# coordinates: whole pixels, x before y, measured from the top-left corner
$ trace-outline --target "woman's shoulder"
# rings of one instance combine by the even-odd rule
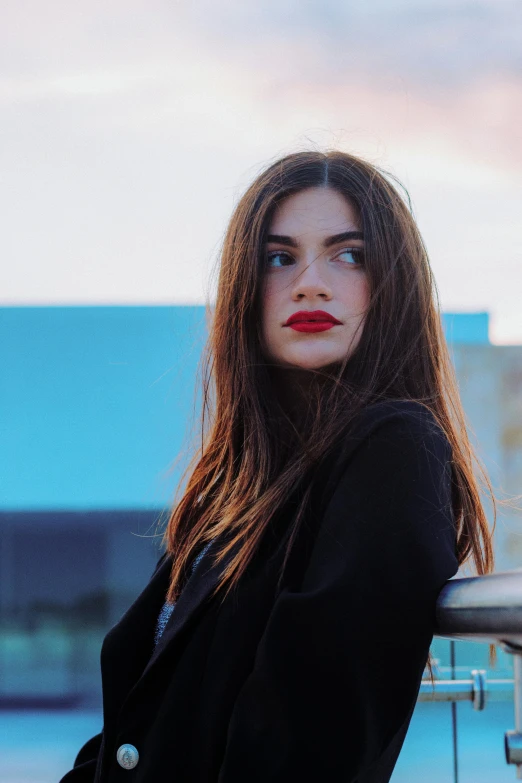
[[[413,435],[418,433],[446,437],[444,431],[438,422],[434,413],[429,407],[418,401],[406,399],[399,399],[395,400],[385,400],[364,407],[357,415],[353,423],[352,435],[362,437],[382,428],[388,425],[386,429],[409,432]]]
[[[434,413],[429,407],[415,400],[400,399],[381,401],[367,406],[360,410],[351,423],[349,430],[341,439],[338,451],[337,465],[343,465],[358,453],[361,454],[361,447],[375,451],[388,448],[390,443],[404,442],[404,445],[420,449],[429,448],[443,454],[449,458],[451,454],[451,447],[445,432],[438,422]],[[407,450],[411,453],[411,448]]]
[[[451,446],[443,430],[439,425],[433,412],[425,405],[414,400],[401,399],[379,401],[361,409],[352,420],[349,426],[338,438],[330,453],[315,472],[316,479],[321,488],[321,503],[326,504],[337,487],[343,476],[348,477],[358,462],[371,465],[387,461],[393,466],[398,459],[403,466],[420,461],[426,453],[432,454],[439,463],[446,463],[451,457]]]

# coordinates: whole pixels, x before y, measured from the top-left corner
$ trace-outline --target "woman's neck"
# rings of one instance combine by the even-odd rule
[[[275,367],[270,369],[271,378],[274,390],[280,405],[288,416],[292,418],[302,418],[305,414],[308,407],[309,399],[309,392],[313,374],[298,368]]]

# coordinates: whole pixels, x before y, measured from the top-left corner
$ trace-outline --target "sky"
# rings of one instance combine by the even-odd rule
[[[0,305],[199,304],[212,300],[215,280],[211,275],[233,207],[253,178],[273,160],[295,150],[337,148],[359,155],[398,177],[410,193],[413,210],[427,246],[444,312],[490,312],[490,340],[498,344],[522,343],[522,130],[522,2],[518,0],[261,0],[91,0],[59,1],[3,0],[0,15],[0,206],[4,220],[0,238]]]

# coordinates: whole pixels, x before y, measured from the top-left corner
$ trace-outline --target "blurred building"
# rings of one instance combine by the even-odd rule
[[[99,653],[102,638],[145,585],[160,554],[161,534],[175,490],[198,434],[199,391],[197,369],[206,335],[205,309],[201,306],[164,307],[16,307],[0,309],[0,339],[3,369],[0,396],[2,447],[0,461],[0,703],[100,700]],[[522,346],[497,346],[488,341],[488,313],[442,315],[472,438],[496,490],[516,494],[522,486]],[[502,510],[496,533],[497,570],[522,566],[522,516]]]
[[[509,499],[522,510],[522,345],[491,345],[487,337],[488,329],[487,313],[472,314],[444,314],[443,319],[461,395],[471,441],[479,458],[485,466],[495,494],[500,499]],[[496,571],[522,567],[522,513],[506,505],[498,504],[495,534]],[[492,505],[485,490],[483,498],[491,522],[493,518]]]

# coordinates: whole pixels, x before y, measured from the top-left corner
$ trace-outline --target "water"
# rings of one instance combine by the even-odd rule
[[[482,711],[475,711],[469,702],[460,702],[457,707],[458,762],[459,783],[513,783],[516,779],[516,767],[506,764],[504,752],[504,731],[514,728],[514,713],[513,702],[492,702]],[[417,781],[424,783],[454,783],[451,708],[450,703],[418,703],[404,744],[390,783],[413,783]]]
[[[2,783],[56,783],[71,768],[77,753],[85,741],[102,729],[101,709],[37,711],[0,711],[0,750]],[[499,703],[492,702],[481,712],[475,712],[469,703],[458,704],[459,772],[459,783],[502,783],[516,780],[515,768],[505,763],[503,740],[505,730],[514,728],[513,702]],[[438,703],[419,703],[415,710],[407,737],[390,783],[411,783],[422,780],[422,783],[453,783],[453,766],[450,704]]]
[[[72,766],[77,753],[86,740],[101,730],[102,725],[101,710],[95,709],[78,711],[59,710],[47,711],[0,712],[0,750],[2,783],[57,783],[60,779]]]

